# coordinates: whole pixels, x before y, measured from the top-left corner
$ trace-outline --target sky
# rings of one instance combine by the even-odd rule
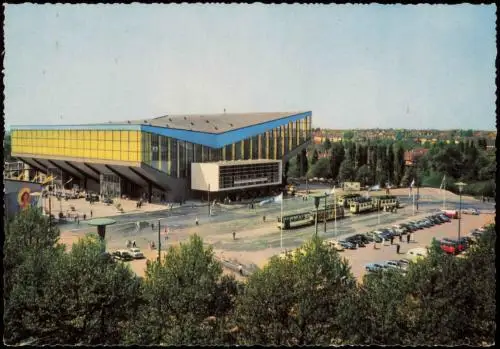
[[[200,114],[240,112],[312,111],[314,127],[339,129],[370,128],[496,129],[495,102],[495,62],[496,54],[495,31],[496,5],[416,6],[386,5],[53,5],[5,5],[5,78],[5,127],[16,125],[46,125],[94,123],[151,118],[168,114]]]

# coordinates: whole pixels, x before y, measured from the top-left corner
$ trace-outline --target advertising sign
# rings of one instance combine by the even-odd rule
[[[345,191],[360,191],[360,182],[344,182],[343,189]]]

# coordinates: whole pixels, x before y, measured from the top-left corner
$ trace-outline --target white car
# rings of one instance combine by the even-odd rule
[[[335,250],[341,252],[339,251],[344,251],[344,247],[336,240],[328,240],[324,242],[331,248]]]
[[[479,215],[479,211],[477,209],[473,208],[466,208],[468,209],[463,209],[462,212],[464,214]]]
[[[141,252],[139,248],[132,248],[127,251],[131,254],[134,259],[141,259],[145,258],[143,253]]]

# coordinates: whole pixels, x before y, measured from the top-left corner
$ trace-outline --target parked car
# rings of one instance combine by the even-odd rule
[[[429,226],[430,227],[434,226],[435,224],[431,219],[427,218],[423,219],[424,223],[427,223]]]
[[[443,214],[442,214],[438,216],[440,217],[439,218],[443,220],[445,222],[451,222],[451,219],[447,216]]]
[[[437,216],[429,216],[428,219],[429,219],[433,222],[435,223],[433,224],[439,225],[445,222],[443,221]]]
[[[381,243],[382,241],[381,237],[374,231],[373,231],[365,233],[365,234],[370,240],[371,238],[373,242],[377,243]]]
[[[108,204],[113,204],[113,200],[110,198],[109,197],[105,197],[102,201],[103,203]]]
[[[98,202],[99,200],[99,196],[97,194],[93,193],[88,193],[85,198],[86,201],[93,202]]]
[[[129,251],[133,258],[136,259],[144,259],[145,257],[143,253],[141,252],[139,248],[130,248]]]
[[[344,247],[336,240],[326,240],[325,242],[328,247],[335,250],[339,252],[344,251]]]
[[[130,261],[134,259],[134,258],[129,251],[125,250],[119,250],[112,253],[112,254],[114,258],[119,259],[125,261]]]
[[[418,247],[409,250],[406,255],[407,259],[413,261],[423,258],[424,258],[428,255],[428,251],[426,248]]]
[[[432,226],[429,221],[423,220],[421,220],[417,222],[418,225],[419,223],[421,227],[424,228],[428,228]]]
[[[382,263],[381,263],[383,267],[388,269],[390,268],[401,269],[400,263],[396,260],[388,260],[390,261],[386,261]]]
[[[370,263],[365,265],[365,270],[369,272],[375,272],[382,271],[385,269],[383,265],[379,263]]]
[[[405,259],[401,259],[399,260],[398,261],[398,262],[401,268],[406,269],[409,267],[410,261],[411,260]]]
[[[406,227],[400,224],[396,224],[398,225],[393,225],[393,230],[400,234],[397,235],[403,235],[408,233],[409,229]]]
[[[441,241],[440,242],[440,247],[444,252],[449,254],[453,254],[453,255],[458,253],[458,248],[457,250],[456,244],[453,243],[448,241],[443,240]]]
[[[365,247],[365,243],[363,241],[359,236],[355,235],[354,236],[350,236],[346,238],[345,237],[345,241],[349,242],[353,244],[357,244],[359,248],[360,247]]]
[[[356,245],[347,241],[343,240],[339,241],[339,244],[346,249],[356,249]]]
[[[448,242],[454,244],[457,249],[458,252],[461,252],[465,250],[467,246],[466,245],[467,242],[461,238],[460,241],[459,241],[455,239],[448,238],[444,238],[440,241]]]
[[[478,210],[475,208],[466,208],[468,209],[463,209],[462,212],[464,214],[478,215],[480,214],[479,210]]]

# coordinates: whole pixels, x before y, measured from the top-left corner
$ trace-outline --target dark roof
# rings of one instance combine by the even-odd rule
[[[111,124],[128,124],[152,126],[186,130],[201,132],[212,133],[216,134],[267,122],[303,113],[304,112],[269,112],[267,113],[234,113],[195,115],[167,115],[158,117],[151,119],[135,120],[116,122],[111,122]]]

